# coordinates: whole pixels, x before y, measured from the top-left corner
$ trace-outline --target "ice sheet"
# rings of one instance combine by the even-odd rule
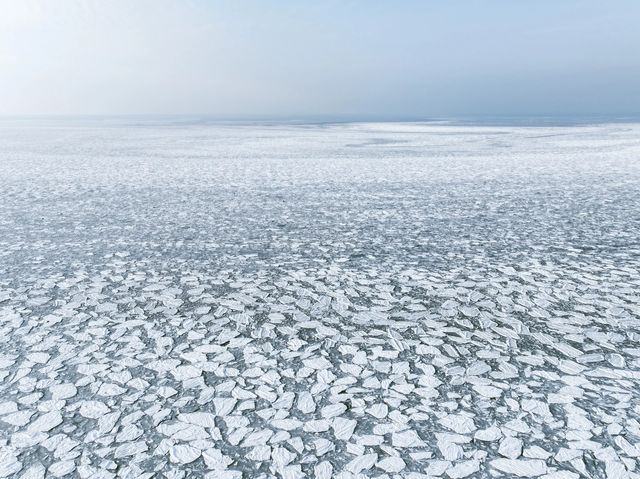
[[[114,121],[1,121],[0,132],[0,477],[59,477],[69,474],[84,477],[287,477],[491,477],[639,477],[640,432],[640,124],[618,124],[565,127],[462,126],[451,124],[227,124]]]

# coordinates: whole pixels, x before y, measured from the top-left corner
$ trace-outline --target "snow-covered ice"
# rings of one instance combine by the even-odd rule
[[[102,120],[0,120],[0,477],[412,478],[445,477],[640,478],[640,124],[527,127],[414,123],[312,125]]]

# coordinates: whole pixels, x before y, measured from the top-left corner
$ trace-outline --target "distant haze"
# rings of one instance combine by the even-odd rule
[[[206,114],[223,118],[345,118],[410,119],[455,116],[544,115],[632,115],[640,113],[640,0],[437,1],[329,0],[184,1],[146,0],[0,0],[0,115],[61,114]]]

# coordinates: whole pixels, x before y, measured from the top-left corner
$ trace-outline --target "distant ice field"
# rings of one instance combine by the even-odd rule
[[[547,479],[640,478],[640,123],[524,127],[436,123],[236,124],[104,120],[84,121],[0,120],[0,477],[334,478],[451,478],[538,477]]]

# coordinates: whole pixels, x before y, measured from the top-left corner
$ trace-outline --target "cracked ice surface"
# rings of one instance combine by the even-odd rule
[[[1,123],[0,136],[0,477],[106,477],[315,478],[538,477],[552,479],[640,477],[640,124],[534,128],[416,124],[254,125],[126,123],[106,120],[86,123]]]

